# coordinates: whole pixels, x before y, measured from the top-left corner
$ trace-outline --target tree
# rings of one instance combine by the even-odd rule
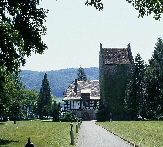
[[[129,114],[132,119],[139,115],[139,114],[144,115],[146,115],[142,112],[144,112],[145,102],[145,88],[146,90],[144,78],[145,69],[144,60],[143,61],[140,55],[141,54],[137,54],[136,58],[135,56],[135,61],[131,71],[131,78],[127,86],[126,92],[126,96],[125,101],[127,105],[127,110]]]
[[[60,103],[57,104],[56,101],[53,101],[52,108],[52,113],[53,121],[59,121],[60,110],[61,108],[60,107]]]
[[[42,25],[45,20],[47,11],[42,8],[38,8],[39,2],[39,0],[21,0],[17,1],[11,0],[1,0],[0,3],[0,51],[1,49],[0,56],[0,68],[2,68],[6,70],[11,72],[13,71],[17,71],[20,66],[25,64],[25,56],[30,56],[32,52],[42,54],[43,52],[47,47],[43,42],[41,38],[41,36],[46,34],[46,27]]]
[[[4,80],[1,84],[0,95],[0,116],[3,120],[7,120],[8,115],[9,116],[13,118],[12,119],[16,120],[18,115],[21,113],[22,113],[22,91],[24,88],[23,83],[22,85],[21,79],[17,74],[13,73],[12,74],[8,72],[7,71],[7,75],[5,70],[0,70],[2,71],[1,74],[3,74]]]
[[[147,16],[153,13],[154,13],[154,18],[157,20],[161,18],[161,13],[163,13],[163,1],[161,0],[146,0],[148,1],[142,0],[125,0],[128,2],[132,4],[135,8],[135,9],[139,11],[139,16],[142,17],[145,15],[147,15]]]
[[[139,17],[144,17],[146,15],[148,16],[149,15],[153,13],[154,13],[154,19],[158,20],[159,19],[161,18],[161,14],[163,13],[163,1],[159,0],[146,0],[148,1],[142,0],[126,0],[127,2],[132,4],[135,9],[138,10],[139,14]],[[87,0],[85,4],[88,5],[94,6],[95,8],[99,10],[103,10],[103,4],[101,0]]]
[[[24,89],[22,92],[22,103],[26,119],[33,119],[35,116],[37,111],[36,110],[37,107],[38,93],[35,89],[28,90]]]
[[[42,116],[46,116],[48,117],[50,115],[51,111],[52,101],[51,94],[51,90],[49,84],[49,82],[47,78],[47,75],[46,72],[42,81],[42,85],[41,86],[38,100],[37,105],[37,111],[40,118],[41,119],[44,117]]]
[[[11,74],[10,75],[6,75],[3,77],[5,77],[3,82],[0,83],[0,116],[1,120],[7,120],[9,109],[10,103],[12,99],[13,94],[15,90],[14,86],[14,82],[12,77]],[[1,69],[1,74],[3,74],[3,72]]]
[[[15,121],[14,122],[14,124],[16,124],[16,120],[17,120],[19,115],[21,114],[21,109],[22,111],[21,107],[22,109],[21,102],[19,101],[15,98],[11,101],[9,109],[10,119],[11,120]]]
[[[23,98],[23,92],[25,87],[24,86],[21,80],[21,77],[15,73],[13,74],[11,74],[13,80],[14,86],[14,88],[11,94],[12,98],[10,102],[9,111],[9,115],[11,120],[14,120],[14,124],[16,124],[16,120],[18,119],[22,119],[24,110],[23,109],[23,104],[22,106]]]
[[[87,77],[83,68],[80,66],[79,70],[78,68],[77,76],[77,80],[80,81],[87,81]]]
[[[149,66],[148,66],[146,71],[146,75],[147,91],[148,95],[147,99],[148,103],[148,116],[151,118],[155,118],[161,114],[162,113],[163,115],[163,69],[163,40],[160,38],[158,38],[155,48],[154,52],[151,59],[149,61]]]
[[[0,93],[4,93],[6,89],[6,84],[8,84],[8,76],[13,73],[16,74],[19,70],[20,66],[25,64],[25,56],[29,57],[32,53],[32,52],[42,54],[45,49],[47,48],[46,44],[42,41],[41,37],[46,34],[46,28],[43,24],[45,20],[47,11],[45,9],[41,8],[38,7],[39,3],[39,0],[16,0],[18,1],[12,0],[1,0],[0,3]],[[3,105],[3,108],[8,106],[5,104],[1,103],[1,98],[0,100],[0,105]]]

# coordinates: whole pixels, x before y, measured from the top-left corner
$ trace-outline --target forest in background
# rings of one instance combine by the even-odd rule
[[[63,97],[63,93],[72,82],[77,78],[77,74],[78,68],[69,68],[65,69],[48,71],[40,71],[23,70],[20,72],[20,76],[22,79],[23,84],[26,86],[26,89],[36,89],[39,93],[39,91],[41,87],[42,80],[45,73],[47,74],[47,77],[49,81],[51,90],[51,94],[55,95],[57,97]],[[97,67],[92,67],[88,68],[84,68],[84,70],[87,76],[88,80],[99,80],[99,68]]]

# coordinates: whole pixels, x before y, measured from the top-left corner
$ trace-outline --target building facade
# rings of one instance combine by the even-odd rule
[[[73,111],[76,115],[84,120],[91,120],[96,119],[95,112],[95,110],[99,107],[100,93],[100,89],[99,82],[98,80],[88,81],[78,81],[76,78],[76,80],[72,82],[69,86],[64,92],[64,99],[63,97],[64,105],[64,111],[69,110]]]

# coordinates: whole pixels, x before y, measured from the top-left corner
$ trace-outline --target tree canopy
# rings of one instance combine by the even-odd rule
[[[145,0],[147,1],[143,0],[126,0],[127,2],[132,4],[135,9],[138,10],[139,16],[140,17],[144,17],[146,14],[147,16],[153,13],[154,15],[154,19],[158,20],[159,19],[161,18],[161,14],[163,13],[163,1],[161,0]],[[87,0],[85,4],[88,5],[94,6],[95,8],[99,10],[103,10],[104,7],[103,6],[102,0]]]
[[[99,10],[103,10],[103,5],[101,0],[93,0],[89,1],[91,0],[87,0],[85,4],[85,5],[89,5],[93,6],[97,9]]]
[[[32,52],[42,54],[43,52],[47,47],[43,42],[41,38],[42,35],[46,34],[46,28],[43,24],[45,20],[47,11],[45,9],[41,8],[38,7],[39,3],[39,0],[20,0],[16,1],[12,0],[1,0],[0,3],[0,67],[8,71],[17,71],[20,66],[25,64],[25,56],[30,56]]]
[[[141,17],[142,17],[146,15],[148,16],[149,15],[153,13],[154,13],[154,18],[157,20],[161,18],[161,13],[163,13],[163,1],[161,0],[145,0],[147,1],[143,0],[125,0],[130,3],[131,3],[136,10],[138,10],[140,18]]]

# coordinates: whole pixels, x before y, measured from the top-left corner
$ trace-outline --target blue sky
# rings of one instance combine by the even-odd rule
[[[79,68],[81,64],[82,68],[93,67],[99,67],[99,57],[100,43],[102,43],[103,47],[109,48],[114,47],[118,47],[122,48],[127,47],[127,44],[130,43],[133,56],[135,57],[138,52],[146,62],[150,59],[156,42],[158,37],[163,37],[163,21],[157,21],[152,18],[154,16],[147,16],[143,18],[138,18],[138,12],[129,4],[124,0],[102,0],[104,5],[104,11],[98,11],[93,7],[84,5],[86,0],[43,0],[41,2],[41,7],[49,9],[45,25],[47,26],[47,35],[43,37],[44,42],[47,44],[48,48],[43,55],[37,55],[33,54],[31,57],[27,58],[25,66],[20,69],[24,70],[43,71],[57,70],[67,68]]]

